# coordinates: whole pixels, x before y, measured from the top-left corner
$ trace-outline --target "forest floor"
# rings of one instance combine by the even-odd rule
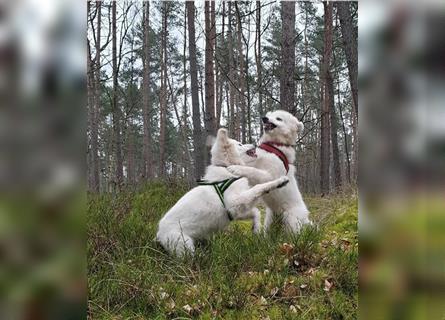
[[[318,227],[306,227],[297,235],[285,234],[276,224],[268,235],[252,235],[250,222],[237,222],[205,243],[199,244],[195,257],[182,260],[169,257],[160,246],[153,241],[159,219],[186,191],[185,185],[159,183],[150,184],[136,191],[90,197],[87,220],[88,242],[88,314],[90,319],[322,319],[356,319],[358,300],[358,272],[357,193],[351,192],[322,198],[306,196],[305,200]]]

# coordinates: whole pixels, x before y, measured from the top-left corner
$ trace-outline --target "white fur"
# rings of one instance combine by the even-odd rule
[[[289,182],[285,187],[274,190],[262,197],[267,206],[264,226],[264,230],[267,231],[273,219],[273,214],[281,214],[283,217],[283,221],[287,230],[295,233],[298,232],[303,224],[311,223],[308,216],[309,212],[303,200],[295,178],[295,166],[291,164],[295,162],[295,150],[293,146],[275,146],[285,154],[289,161],[289,171],[287,175]],[[256,148],[257,160],[250,164],[253,167],[235,165],[228,167],[229,171],[238,176],[243,176],[248,178],[251,184],[255,184],[264,183],[285,175],[286,171],[282,161],[275,154]],[[286,111],[278,110],[279,111],[270,112],[265,116],[277,127],[269,131],[265,131],[259,142],[275,142],[290,145],[294,145],[297,139],[298,135],[304,128],[303,124],[296,118]]]
[[[228,209],[234,219],[254,219],[254,231],[259,231],[261,227],[260,212],[254,207],[257,200],[266,193],[279,187],[288,182],[288,177],[280,177],[280,178],[250,187],[246,178],[242,178],[234,182],[224,193],[225,209],[213,187],[214,186],[197,186],[184,195],[165,215],[159,223],[157,238],[164,248],[172,254],[181,256],[188,251],[193,254],[195,240],[206,238],[213,233],[226,227],[230,221],[227,213]],[[234,164],[243,164],[252,160],[245,152],[254,147],[250,145],[242,145],[238,141],[228,138],[226,129],[220,129],[211,151],[212,158],[211,163],[207,168],[204,180],[211,181],[219,181],[236,176],[227,171],[227,166]]]

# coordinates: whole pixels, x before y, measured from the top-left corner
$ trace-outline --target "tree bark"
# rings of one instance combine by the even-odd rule
[[[215,31],[215,26],[212,19],[213,15],[212,9],[215,7],[210,5],[209,1],[205,1],[205,36],[206,40],[205,47],[205,117],[204,115],[205,122],[206,136],[216,135],[215,101],[214,65],[213,63],[214,55],[214,51],[213,47]]]
[[[236,127],[238,115],[235,112],[235,95],[234,80],[235,82],[234,70],[235,66],[234,65],[233,44],[232,15],[232,2],[228,2],[228,49],[229,71],[229,94],[230,98],[229,99],[230,113],[229,132],[230,136],[239,139],[239,127]]]
[[[190,67],[191,83],[193,119],[193,129],[194,151],[195,173],[195,178],[199,179],[203,176],[205,168],[204,165],[204,145],[202,140],[201,127],[201,120],[199,103],[198,86],[197,66],[196,49],[195,26],[194,22],[195,20],[195,6],[193,1],[186,1],[189,38],[189,53]]]
[[[332,49],[332,2],[327,3],[323,1],[324,11],[324,44],[321,74],[322,84],[323,88],[322,101],[321,124],[321,128],[320,169],[320,186],[322,194],[328,194],[330,189],[330,176],[329,172],[330,152],[330,141],[329,137],[330,127],[329,119],[330,107],[329,87],[328,86],[329,70],[331,59],[330,60]]]
[[[237,45],[238,57],[239,75],[238,80],[239,87],[238,98],[241,114],[241,139],[242,143],[246,143],[246,111],[245,90],[246,86],[245,81],[245,75],[244,60],[242,44],[241,40],[242,36],[242,31],[241,16],[238,5],[238,2],[235,2],[235,6],[237,17]]]
[[[358,70],[358,58],[357,47],[358,31],[356,26],[354,26],[352,14],[350,8],[350,2],[337,1],[336,3],[337,11],[339,16],[344,50],[345,52],[348,69],[349,79],[353,100],[355,115],[358,118],[358,90],[357,86]]]
[[[257,79],[258,101],[258,109],[260,116],[263,116],[262,93],[262,82],[261,47],[261,2],[256,0],[256,24],[255,47],[255,58],[257,70]],[[263,125],[261,120],[260,123],[260,135],[264,134],[263,133]]]
[[[354,110],[352,118],[353,132],[353,160],[353,171],[354,181],[357,177],[358,159],[358,139],[357,135],[358,121],[358,85],[357,81],[358,77],[358,55],[357,51],[358,29],[354,24],[351,10],[350,9],[351,2],[336,2],[337,10],[340,22],[343,43],[343,47],[346,57],[348,69],[349,79],[353,101],[353,110]]]
[[[340,159],[338,141],[338,122],[335,110],[334,93],[333,79],[331,74],[329,71],[327,81],[329,98],[330,112],[330,120],[331,140],[332,148],[333,170],[333,180],[335,188],[337,189],[341,187],[341,174]]]
[[[161,77],[160,100],[160,133],[159,142],[160,152],[159,159],[160,173],[161,177],[165,177],[166,171],[166,158],[165,154],[166,130],[166,122],[167,100],[167,22],[168,10],[169,2],[166,1],[162,3],[162,22],[161,45]]]
[[[152,109],[150,99],[150,41],[149,36],[150,32],[150,28],[149,24],[150,20],[150,1],[144,2],[143,21],[143,29],[144,27],[143,36],[143,91],[142,95],[143,99],[143,156],[143,176],[146,178],[152,178],[153,176],[152,143],[151,122],[150,121]]]
[[[89,64],[90,70],[88,78],[92,90],[94,90],[94,94],[89,94],[90,99],[90,117],[91,153],[91,166],[90,170],[91,174],[90,181],[90,190],[94,192],[100,192],[100,162],[98,152],[98,133],[99,111],[101,106],[100,99],[101,94],[100,85],[100,73],[101,65],[100,67],[101,35],[101,1],[96,1],[97,12],[96,41],[95,46],[96,54],[94,64],[91,60],[91,56],[89,53]]]
[[[112,3],[112,66],[113,74],[112,76],[113,80],[112,103],[113,122],[114,140],[114,147],[116,166],[116,183],[119,191],[123,184],[123,163],[122,152],[121,129],[121,115],[120,108],[118,104],[118,75],[117,52],[117,36],[116,23],[117,25],[116,3],[114,0]]]
[[[281,66],[280,89],[280,95],[281,107],[293,114],[295,114],[295,83],[294,79],[295,65],[295,1],[282,1],[281,4],[282,28],[281,55]]]

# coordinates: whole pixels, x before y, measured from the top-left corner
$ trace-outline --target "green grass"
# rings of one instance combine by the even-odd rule
[[[181,260],[168,256],[154,240],[158,219],[187,191],[184,186],[177,184],[167,185],[159,182],[150,184],[141,190],[113,195],[90,197],[88,215],[88,246],[89,318],[94,319],[294,319],[357,319],[358,277],[357,217],[357,198],[355,194],[339,195],[323,198],[309,197],[305,198],[313,219],[317,221],[318,227],[307,227],[297,235],[285,234],[276,224],[267,236],[252,235],[250,222],[237,222],[207,241],[198,245],[195,257]]]

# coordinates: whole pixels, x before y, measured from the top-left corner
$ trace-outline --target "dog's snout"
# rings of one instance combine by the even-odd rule
[[[262,121],[263,123],[267,123],[269,121],[268,117],[262,117]]]

